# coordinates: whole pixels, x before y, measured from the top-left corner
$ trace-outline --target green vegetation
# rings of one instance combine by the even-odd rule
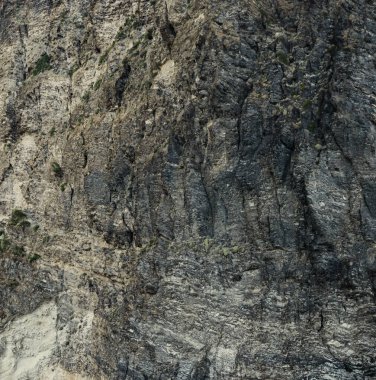
[[[102,79],[98,79],[95,83],[93,87],[94,91],[97,91],[100,87],[102,83]]]
[[[148,89],[152,86],[153,82],[151,80],[147,80],[144,84],[144,86],[147,90]]]
[[[286,65],[287,65],[291,62],[289,62],[289,58],[287,54],[282,52],[277,52],[276,55],[278,60],[282,63]]]
[[[49,130],[49,134],[51,137],[55,135],[56,129],[55,127],[52,127],[50,131]]]
[[[126,19],[123,25],[123,26],[120,27],[118,32],[116,36],[115,37],[115,41],[119,41],[124,39],[126,38],[128,33],[127,30],[129,28],[137,26],[137,21],[134,15],[132,15]]]
[[[125,20],[124,25],[120,27],[118,32],[115,37],[115,41],[119,41],[124,39],[126,38],[128,34],[128,30],[131,28],[136,28],[141,25],[139,20],[137,19],[135,15],[131,15]],[[150,5],[155,5],[156,1],[152,0]],[[150,37],[149,35],[149,39],[152,39],[152,34]]]
[[[74,72],[78,70],[79,68],[80,67],[76,64],[74,65],[69,69],[68,74],[71,78],[73,76]]]
[[[13,254],[14,256],[18,256],[20,257],[25,256],[25,250],[23,246],[19,246],[14,244],[12,244],[9,249],[9,253]]]
[[[132,15],[128,17],[124,23],[124,26],[130,26],[128,27],[134,26],[135,23],[137,23],[136,17],[133,13]]]
[[[64,192],[66,188],[67,184],[66,183],[62,183],[60,186],[61,191]]]
[[[82,124],[85,119],[85,115],[82,113],[78,113],[80,114],[77,114],[75,118],[75,122],[79,125]]]
[[[51,62],[51,58],[47,53],[43,53],[43,54],[38,60],[36,63],[36,65],[32,72],[32,75],[36,76],[37,75],[47,70],[48,70],[52,69]]]
[[[27,228],[31,226],[31,223],[27,220],[23,220],[21,221],[16,225],[22,228],[23,229]]]
[[[124,27],[122,25],[119,30],[115,38],[117,42],[118,41],[119,41],[126,38],[126,34],[127,35]]]
[[[312,104],[312,100],[308,99],[304,101],[303,104],[303,109],[305,110],[311,107],[313,103]]]
[[[41,258],[41,256],[37,254],[32,254],[34,255],[30,255],[28,258],[30,263],[34,262]]]
[[[131,56],[135,56],[138,52],[139,54],[139,47],[147,43],[148,41],[148,40],[152,39],[152,30],[151,30],[147,32],[143,34],[142,34],[138,40],[134,42],[133,46],[129,49]],[[146,53],[147,52],[143,52],[143,56],[145,57]]]
[[[16,244],[7,238],[5,233],[4,231],[0,231],[0,253],[5,254],[6,254],[18,257],[25,257],[26,253],[25,249],[23,246]],[[38,260],[41,256],[37,254],[33,254],[28,257],[29,261],[32,262]],[[14,210],[13,216],[14,214],[17,220],[18,220],[19,217],[22,217],[23,213],[18,210]],[[22,219],[21,223],[25,221],[26,220]]]
[[[61,13],[60,17],[62,21],[65,21],[69,14],[69,10],[67,9],[66,9]]]
[[[9,224],[12,226],[18,226],[25,222],[27,218],[27,216],[23,211],[16,209],[12,211],[11,219]]]
[[[89,91],[86,91],[82,97],[82,100],[86,102],[87,103],[90,99],[91,94],[90,93]]]
[[[57,162],[53,162],[51,165],[53,171],[55,175],[56,176],[61,178],[63,175],[63,171],[61,167]]]
[[[107,59],[110,51],[112,49],[110,48],[109,48],[100,56],[99,61],[99,65],[101,65],[106,62]]]
[[[10,245],[10,241],[7,238],[4,231],[0,231],[0,253],[4,253],[8,249]]]
[[[156,237],[152,237],[149,241],[144,243],[140,248],[140,252],[147,252],[147,251],[152,249],[157,246],[158,242],[158,238]]]
[[[31,224],[27,219],[27,216],[23,211],[16,209],[12,211],[12,213],[11,218],[9,224],[11,226],[21,227],[24,230],[32,225]]]
[[[203,241],[203,245],[206,253],[208,253],[210,248],[213,243],[213,241],[211,239],[207,238]]]
[[[235,254],[240,252],[241,250],[242,249],[238,246],[232,246],[231,249],[232,253],[236,253]]]
[[[24,247],[17,245],[13,243],[7,238],[5,233],[4,231],[0,231],[0,253],[6,253],[11,254],[15,256],[24,256],[25,252]]]
[[[224,256],[228,256],[231,252],[229,248],[227,247],[222,247],[222,253]]]

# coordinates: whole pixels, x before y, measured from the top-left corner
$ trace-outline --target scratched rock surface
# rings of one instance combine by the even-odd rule
[[[181,380],[234,379],[374,379],[376,375],[376,8],[373,0],[199,0],[0,0],[0,379],[177,379]]]

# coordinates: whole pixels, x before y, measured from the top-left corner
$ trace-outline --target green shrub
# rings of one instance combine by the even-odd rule
[[[21,221],[16,225],[22,228],[23,229],[27,228],[31,226],[31,223],[27,220],[23,220]]]
[[[61,167],[57,162],[53,162],[51,165],[53,171],[55,175],[56,176],[61,178],[63,175],[63,171]]]
[[[152,86],[153,82],[149,80],[148,80],[144,83],[144,87],[147,89],[148,89]]]
[[[119,41],[126,38],[126,32],[124,28],[125,27],[121,27],[118,32],[115,38],[118,42]]]
[[[99,61],[99,65],[101,65],[107,60],[109,52],[110,52],[110,48],[108,49],[100,56]]]
[[[51,62],[51,58],[47,53],[43,53],[36,63],[35,67],[32,72],[32,75],[36,76],[37,75],[47,70],[53,69],[50,63]]]
[[[9,224],[13,226],[17,226],[26,221],[27,216],[23,211],[16,209],[12,211],[11,219]]]
[[[23,256],[25,255],[25,251],[24,247],[13,244],[10,247],[9,252],[14,255],[17,256]]]
[[[241,250],[242,249],[238,246],[232,246],[231,248],[231,252],[237,254],[235,253],[239,253]]]
[[[41,258],[41,256],[37,254],[32,254],[34,255],[30,255],[28,258],[30,263],[34,262],[35,261],[36,261]]]
[[[6,252],[9,247],[10,245],[10,241],[7,238],[4,232],[5,231],[1,231],[0,240],[0,253]]]
[[[304,101],[303,105],[303,109],[305,110],[311,107],[312,105],[312,101],[309,99],[308,99]]]
[[[206,254],[207,253],[208,253],[210,248],[213,243],[211,239],[208,238],[204,239],[203,244]]]
[[[76,117],[76,120],[75,120],[78,125],[82,124],[85,119],[85,115],[81,113],[82,114],[78,114]]]
[[[231,252],[229,248],[227,247],[223,247],[222,249],[222,253],[224,256],[228,256]]]
[[[67,9],[65,9],[61,14],[60,17],[62,21],[63,19],[63,21],[67,19],[65,18],[67,18],[69,14],[69,10]]]
[[[124,23],[125,28],[126,27],[130,27],[134,25],[136,21],[136,19],[135,15],[132,14],[132,15],[127,18]]]
[[[90,99],[91,94],[90,93],[89,91],[86,91],[82,97],[83,101],[85,101],[87,103]]]
[[[98,79],[95,83],[93,87],[94,91],[97,91],[100,87],[102,83],[102,79]]]
[[[76,64],[74,65],[69,69],[68,74],[71,78],[75,72],[79,69],[79,66]]]
[[[277,52],[276,55],[279,61],[284,64],[287,65],[290,63],[289,60],[289,58],[287,54],[282,52]]]
[[[11,287],[9,288],[14,288],[20,285],[19,281],[15,280],[16,279],[11,279],[7,284],[7,286]]]

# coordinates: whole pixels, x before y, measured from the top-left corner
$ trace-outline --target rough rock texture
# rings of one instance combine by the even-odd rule
[[[0,225],[0,379],[196,379],[376,379],[376,7],[373,0],[27,0],[0,0]]]

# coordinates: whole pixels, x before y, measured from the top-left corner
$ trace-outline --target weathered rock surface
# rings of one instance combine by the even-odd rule
[[[376,379],[376,6],[372,0],[224,0],[111,1],[81,0],[0,0],[0,225],[0,379],[279,379]]]

